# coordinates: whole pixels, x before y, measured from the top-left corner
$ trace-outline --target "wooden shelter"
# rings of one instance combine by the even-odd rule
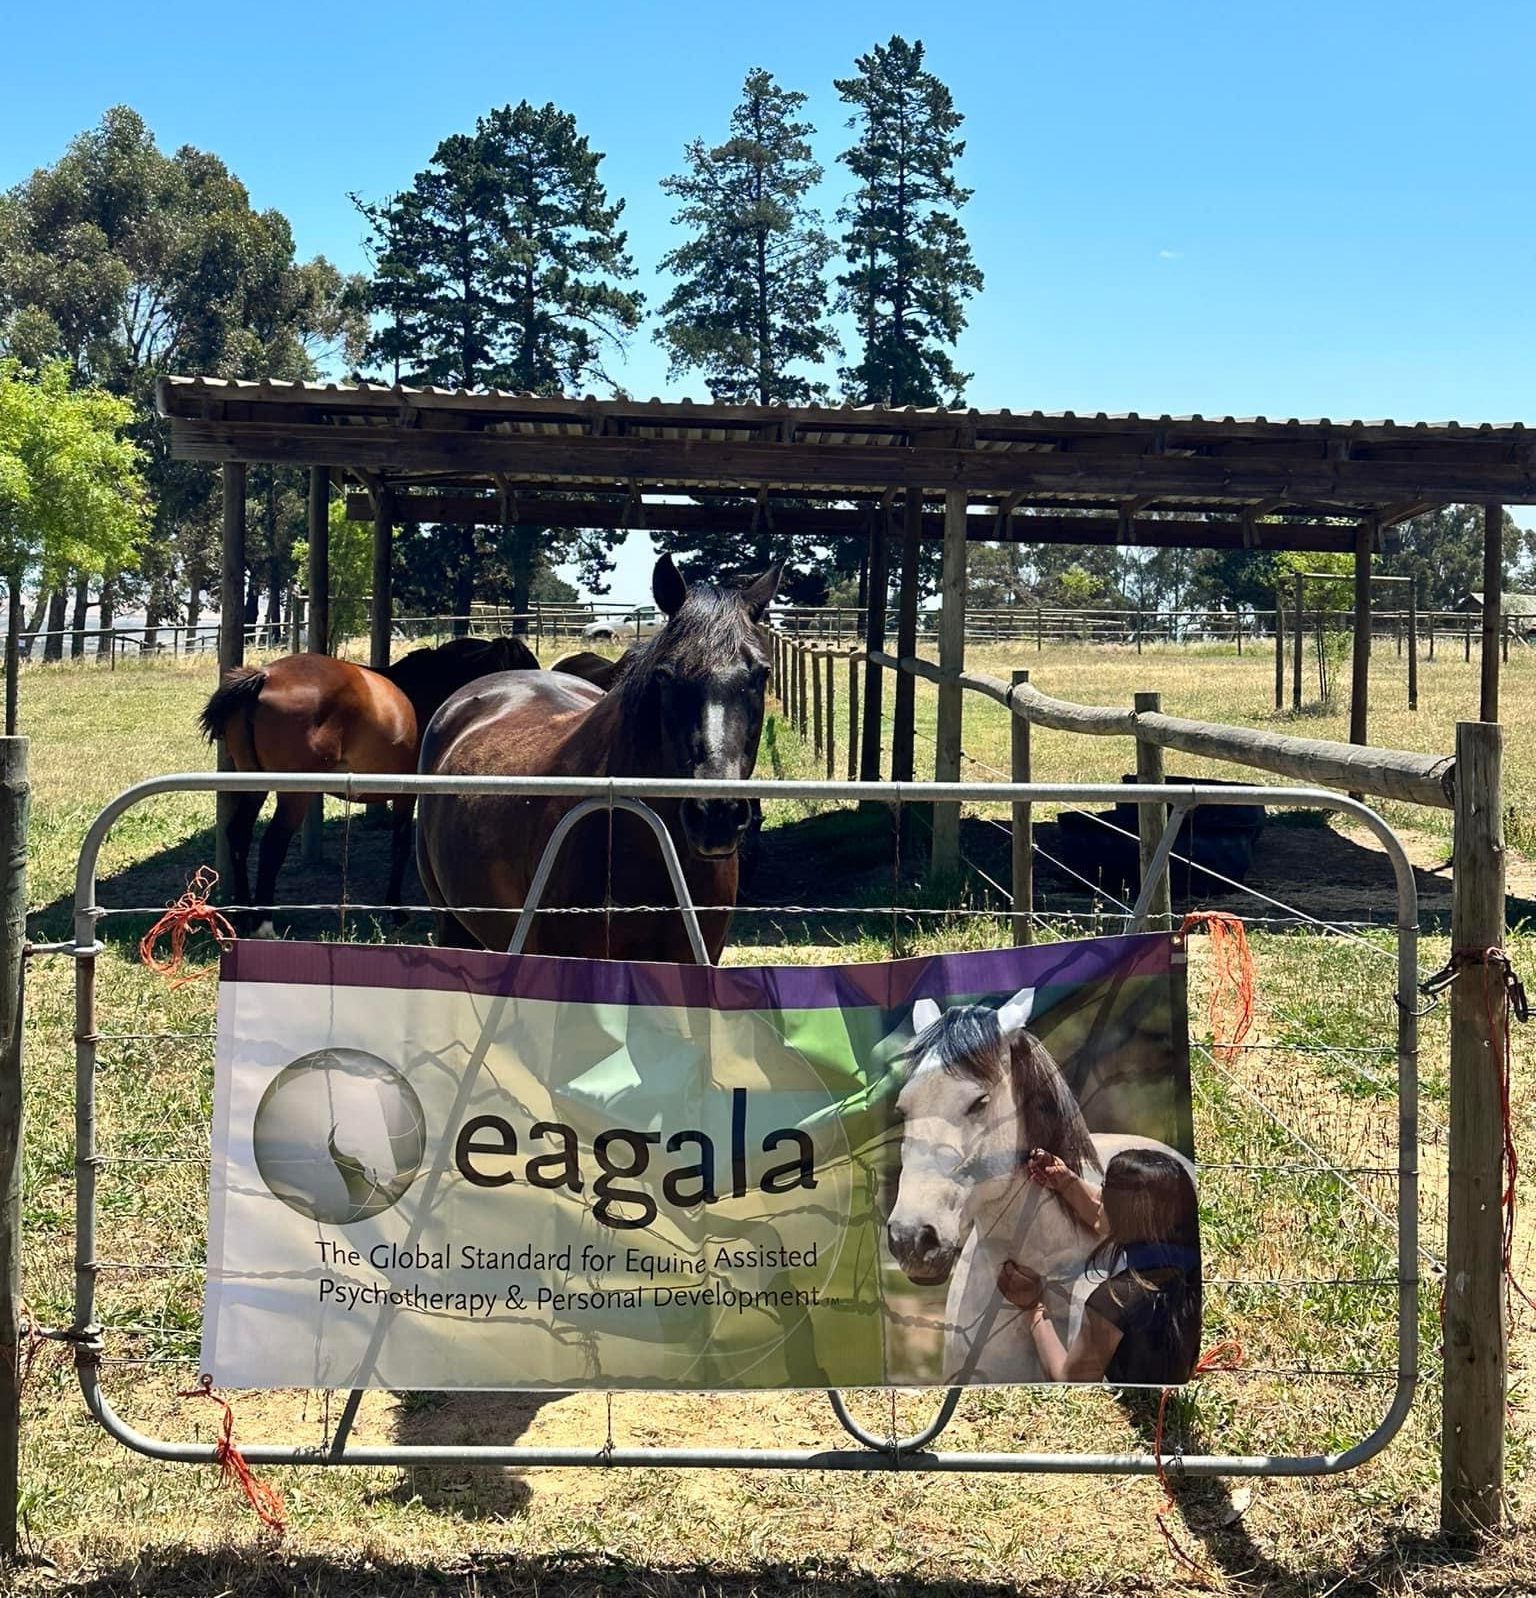
[[[372,660],[389,658],[393,529],[404,523],[520,525],[541,528],[766,529],[785,538],[852,536],[868,541],[868,648],[883,650],[887,596],[896,581],[899,656],[915,654],[920,542],[943,542],[940,666],[948,676],[964,665],[965,543],[979,541],[1352,553],[1356,565],[1351,738],[1367,741],[1371,557],[1389,546],[1395,523],[1438,505],[1473,502],[1487,506],[1482,719],[1497,720],[1502,505],[1536,502],[1536,430],[1519,425],[1349,422],[836,406],[792,407],[538,396],[508,393],[165,377],[157,389],[175,457],[221,464],[225,487],[221,667],[241,660],[246,465],[273,463],[310,467],[310,637],[321,649],[328,634],[327,507],[332,480],[357,490],[348,511],[374,522]],[[952,680],[939,686],[937,780],[960,776],[960,688]],[[864,678],[861,776],[879,777],[882,672],[870,664]],[[914,774],[912,678],[903,674],[895,683],[893,777],[908,781]]]

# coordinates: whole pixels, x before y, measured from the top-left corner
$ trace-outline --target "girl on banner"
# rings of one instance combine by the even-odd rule
[[[1069,1347],[1064,1346],[1041,1302],[1047,1287],[1039,1274],[1010,1260],[1000,1270],[998,1286],[1005,1299],[1024,1312],[1024,1324],[1046,1371],[1052,1381],[1168,1386],[1186,1383],[1198,1357],[1201,1315],[1197,1200],[1193,1183],[1184,1166],[1168,1155],[1144,1148],[1121,1152],[1110,1161],[1099,1189],[1072,1172],[1058,1157],[1037,1149],[1028,1161],[1030,1178],[1058,1195],[1080,1220],[1104,1239],[1089,1260],[1089,1270],[1105,1274],[1086,1302],[1080,1329]]]

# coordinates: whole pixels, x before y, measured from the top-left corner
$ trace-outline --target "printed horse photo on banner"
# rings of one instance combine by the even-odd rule
[[[886,1234],[894,1281],[888,1290],[905,1312],[888,1316],[911,1357],[945,1384],[1104,1380],[1116,1385],[1177,1385],[1188,1379],[1199,1352],[1201,1309],[1199,1230],[1180,978],[1091,983],[1055,997],[1047,983],[946,1007],[927,997],[913,1003],[891,1138],[898,1157]]]
[[[1182,943],[1161,933],[833,966],[712,966],[403,946],[237,941],[222,958],[203,1365],[224,1387],[808,1388],[1093,1380],[1170,1384],[1187,1378],[1200,1328],[1199,1234],[1194,1199]]]

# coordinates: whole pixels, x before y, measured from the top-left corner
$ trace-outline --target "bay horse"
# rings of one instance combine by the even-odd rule
[[[1132,1147],[1165,1153],[1195,1176],[1187,1157],[1154,1138],[1124,1133],[1091,1133],[1075,1096],[1045,1045],[1027,1029],[1035,992],[1027,988],[998,1008],[973,1003],[941,1011],[933,1000],[919,999],[913,1009],[908,1071],[896,1105],[902,1124],[900,1179],[886,1232],[892,1256],[911,1281],[921,1285],[947,1284],[943,1381],[1006,1384],[1048,1381],[1020,1312],[1001,1297],[997,1283],[1005,1260],[1026,1266],[1062,1289],[1044,1301],[1064,1345],[1070,1346],[1089,1291],[1088,1260],[1102,1239],[1090,1231],[1059,1196],[1029,1179],[1029,1153],[1044,1148],[1096,1186],[1112,1157]]]
[[[291,654],[261,667],[234,667],[228,672],[201,712],[200,725],[209,742],[222,741],[236,771],[371,773],[403,775],[415,772],[421,732],[440,705],[453,692],[489,672],[538,669],[537,659],[521,640],[506,635],[492,639],[455,638],[435,648],[417,649],[386,668],[368,668],[318,653]],[[281,793],[262,840],[257,872],[255,918],[258,936],[274,936],[270,907],[276,900],[276,881],[293,837],[315,795]],[[236,795],[227,833],[236,903],[246,903],[249,895],[248,859],[256,822],[267,794]],[[392,827],[388,902],[398,905],[401,895],[413,805],[409,796],[391,799]]]
[[[669,556],[655,566],[652,593],[668,621],[658,633],[628,649],[609,690],[562,672],[519,673],[484,679],[449,698],[428,727],[422,743],[421,771],[436,774],[682,778],[707,782],[750,777],[762,728],[769,656],[760,624],[780,581],[781,565],[733,590],[685,583]],[[424,795],[417,830],[417,867],[429,900],[443,908],[442,936],[505,950],[547,840],[575,799]],[[542,902],[549,907],[666,906],[675,898],[653,835],[640,819],[621,811],[586,817],[563,846]],[[706,787],[701,797],[651,803],[675,842],[712,961],[723,947],[738,889],[738,847],[753,815],[748,801],[710,798]],[[529,953],[691,963],[694,958],[680,913],[577,913],[537,917],[525,948]]]

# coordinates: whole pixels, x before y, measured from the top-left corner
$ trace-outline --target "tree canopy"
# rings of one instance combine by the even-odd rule
[[[862,340],[861,357],[841,374],[849,396],[861,402],[925,406],[961,403],[968,377],[956,368],[949,353],[965,326],[965,304],[984,286],[958,215],[972,193],[958,183],[954,169],[966,146],[956,135],[963,121],[946,86],[924,66],[924,45],[895,36],[856,60],[857,75],[834,82],[841,99],[853,108],[848,123],[857,139],[840,157],[858,183],[840,214],[847,268],[839,277],[838,309],[854,318]]]
[[[128,403],[95,387],[73,388],[68,362],[54,361],[37,372],[25,370],[15,358],[0,358],[0,572],[13,584],[33,576],[57,582],[66,570],[102,574],[131,560],[146,519],[146,494],[140,471],[141,453],[125,433],[134,416]]]

